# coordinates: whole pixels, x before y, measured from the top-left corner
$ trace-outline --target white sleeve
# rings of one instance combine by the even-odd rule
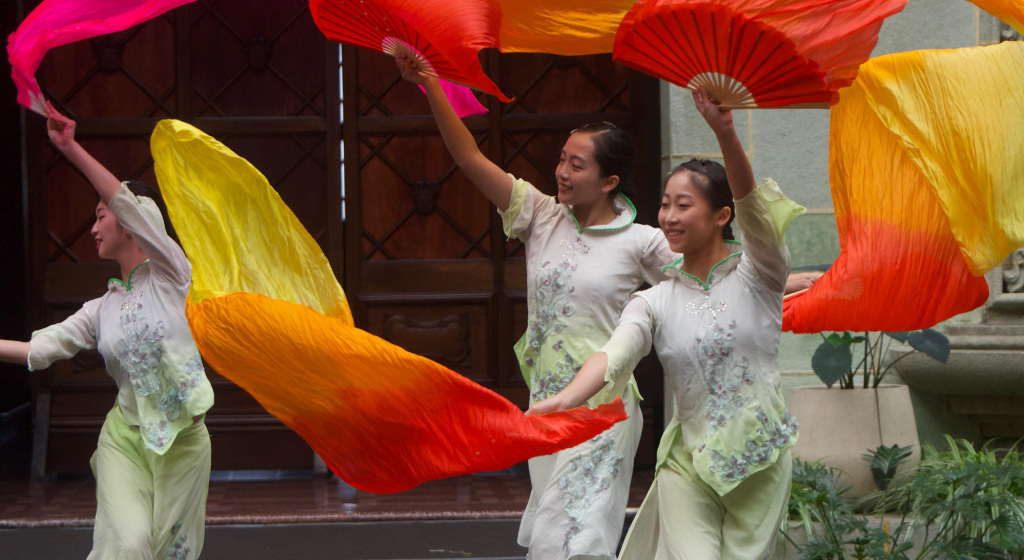
[[[508,208],[504,212],[497,210],[503,221],[503,230],[507,237],[521,240],[525,243],[528,239],[530,233],[537,222],[545,218],[550,219],[556,216],[559,211],[559,206],[554,197],[544,194],[533,185],[525,180],[509,175],[513,180],[513,190]]]
[[[55,361],[72,357],[82,350],[96,348],[95,329],[93,319],[99,300],[94,300],[85,304],[81,309],[64,321],[34,332],[30,341],[30,349],[27,362],[29,371],[36,371],[47,368]]]
[[[111,199],[109,206],[121,226],[127,230],[149,259],[151,270],[180,285],[188,285],[191,280],[191,265],[181,247],[169,237],[164,226],[163,217],[155,202],[147,197],[136,197],[124,184]]]
[[[608,360],[605,382],[617,387],[628,382],[638,362],[650,352],[654,325],[654,318],[650,305],[643,297],[634,295],[623,311],[611,337],[598,351],[606,353]]]
[[[796,216],[803,213],[805,209],[786,197],[775,182],[769,179],[743,198],[735,201],[736,213],[736,221],[743,234],[744,261],[748,262],[762,282],[774,291],[783,292],[789,272],[790,258],[784,236],[790,220]],[[746,267],[745,263],[741,261],[741,266]]]

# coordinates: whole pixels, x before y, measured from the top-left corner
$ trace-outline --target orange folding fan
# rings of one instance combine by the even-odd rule
[[[654,76],[691,89],[703,87],[723,108],[779,107],[826,107],[835,101],[835,92],[852,81],[860,64],[867,60],[877,40],[878,31],[884,18],[902,10],[907,0],[641,0],[626,14],[615,38],[613,58],[618,62]]]
[[[497,30],[491,27],[497,24],[487,3],[477,1],[429,0],[310,0],[310,9],[316,24],[328,39],[393,55],[405,52],[428,68],[428,72],[445,79],[473,87],[496,96],[504,101],[510,101],[484,72],[478,58],[480,49],[496,46]]]

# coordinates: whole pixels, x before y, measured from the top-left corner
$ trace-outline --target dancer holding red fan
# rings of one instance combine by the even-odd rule
[[[666,184],[658,219],[672,249],[685,255],[671,266],[672,279],[636,294],[626,307],[609,342],[585,362],[573,382],[557,395],[535,404],[528,415],[570,408],[605,390],[606,382],[629,372],[654,344],[673,388],[676,412],[660,443],[656,478],[631,527],[619,559],[635,560],[695,558],[760,559],[770,555],[787,505],[792,468],[789,449],[797,440],[797,424],[786,409],[779,386],[778,352],[782,315],[782,301],[790,262],[783,235],[788,221],[804,210],[785,197],[772,180],[756,187],[752,169],[733,127],[731,113],[716,106],[702,88],[694,92],[695,104],[719,140],[726,167],[707,160],[691,160],[675,168]],[[734,215],[745,236],[743,250],[730,238]]]
[[[607,123],[587,125],[573,132],[565,143],[555,174],[558,185],[558,199],[544,194],[524,180],[513,178],[481,153],[471,133],[453,111],[434,77],[424,73],[410,57],[397,57],[404,78],[424,86],[443,138],[459,168],[501,212],[506,234],[526,243],[529,327],[515,349],[535,403],[555,394],[572,380],[583,360],[606,342],[627,299],[643,282],[658,283],[667,277],[660,269],[677,258],[657,228],[634,223],[636,211],[629,199],[618,193],[629,180],[635,153],[627,132]],[[625,371],[602,391],[585,401],[591,407],[622,397],[630,418],[581,445],[551,455],[530,459],[532,493],[522,521],[518,543],[529,548],[528,557],[537,560],[585,558],[614,559],[622,528],[634,458],[643,425],[632,371]]]

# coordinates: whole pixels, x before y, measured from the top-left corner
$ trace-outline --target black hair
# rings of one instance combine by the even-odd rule
[[[613,200],[618,194],[627,192],[635,165],[635,150],[632,135],[626,130],[620,128],[609,122],[596,122],[587,124],[572,131],[573,134],[582,132],[590,134],[594,146],[595,158],[602,179],[613,175],[618,176],[619,181],[615,188],[609,193],[609,198]]]
[[[722,231],[723,240],[734,240],[731,224],[735,217],[735,206],[731,190],[728,183],[726,171],[723,165],[711,160],[694,158],[675,167],[669,175],[669,179],[678,173],[686,171],[690,172],[694,183],[711,206],[713,211],[718,211],[727,206],[730,210],[730,216]]]
[[[133,180],[129,180],[125,182],[128,190],[137,197],[142,196],[149,198],[153,200],[161,214],[166,232],[174,241],[180,243],[169,218],[166,205],[159,191],[143,181]]]

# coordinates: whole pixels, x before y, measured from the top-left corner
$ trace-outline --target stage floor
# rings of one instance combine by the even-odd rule
[[[519,519],[530,494],[530,482],[526,474],[490,473],[459,477],[426,483],[416,488],[396,494],[373,494],[356,490],[332,476],[311,476],[307,473],[215,472],[211,480],[207,511],[207,525],[271,524],[435,520]],[[91,480],[66,480],[35,483],[0,481],[0,528],[57,527],[91,527],[95,510],[95,482]],[[653,479],[653,472],[637,472],[633,477],[629,505],[632,510],[640,505]]]

